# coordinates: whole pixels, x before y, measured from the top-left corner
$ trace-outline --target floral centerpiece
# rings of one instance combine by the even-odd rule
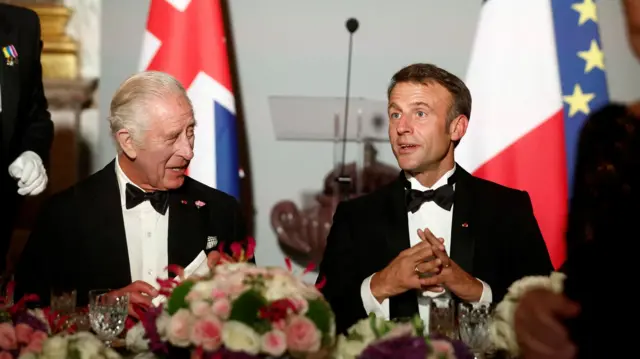
[[[494,319],[489,328],[490,339],[495,347],[501,351],[512,357],[517,357],[520,353],[519,347],[514,329],[514,318],[515,312],[521,297],[527,292],[534,289],[543,288],[549,289],[555,293],[562,293],[566,274],[559,272],[552,272],[550,276],[528,276],[515,281],[509,288],[507,293],[503,299],[496,307]]]
[[[336,359],[379,359],[394,358],[417,359],[473,359],[474,355],[462,342],[437,335],[426,336],[422,334],[424,330],[424,325],[421,319],[417,315],[405,322],[386,321],[371,314],[369,318],[361,320],[348,329],[347,335],[339,335],[337,344]]]
[[[42,309],[27,309],[26,303],[39,299],[34,295],[26,295],[14,305],[9,306],[11,302],[4,298],[0,298],[2,305],[0,312],[0,359],[24,358],[28,359],[47,358],[55,359],[72,358],[95,358],[116,359],[121,357],[116,352],[104,346],[102,342],[90,333],[86,332],[75,333],[75,325],[66,325],[68,317],[59,315],[48,308]],[[13,289],[13,283],[9,283],[7,297],[12,298]]]
[[[224,254],[220,245],[221,260],[208,276],[180,278],[181,268],[172,268],[179,274],[177,279],[159,280],[166,302],[146,312],[139,323],[129,330],[126,337],[127,347],[134,352],[149,351],[158,357],[176,357],[182,348],[185,357],[214,358],[306,357],[315,356],[322,357],[332,351],[335,338],[335,327],[333,314],[330,307],[316,287],[305,282],[291,271],[291,263],[287,261],[288,268],[258,267],[246,261],[253,257],[255,242],[249,237],[244,250],[239,242],[232,245],[233,257]]]

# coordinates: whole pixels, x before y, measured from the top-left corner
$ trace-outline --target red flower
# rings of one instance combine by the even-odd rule
[[[265,319],[269,320],[271,322],[277,322],[281,320],[285,319],[292,313],[297,312],[295,303],[294,303],[288,299],[281,299],[273,302],[267,306],[261,308],[259,312],[259,317]]]

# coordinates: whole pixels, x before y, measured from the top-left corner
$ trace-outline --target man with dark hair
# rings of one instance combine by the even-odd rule
[[[6,259],[17,214],[25,196],[34,196],[43,192],[46,188],[48,181],[46,169],[54,134],[52,122],[43,88],[41,58],[42,43],[39,17],[35,12],[26,8],[0,3],[0,165],[0,196],[5,212],[0,218],[0,272],[6,271]]]
[[[534,215],[530,198],[526,192],[511,189],[473,176],[454,162],[454,148],[466,132],[471,110],[471,96],[464,82],[454,75],[431,64],[414,64],[399,71],[393,76],[388,94],[389,136],[393,152],[402,170],[397,180],[373,193],[338,205],[317,280],[326,280],[323,292],[336,314],[337,331],[343,332],[360,319],[371,313],[386,319],[406,318],[419,313],[424,320],[428,317],[428,298],[446,295],[463,302],[497,302],[503,298],[511,282],[528,275],[547,275],[554,269]]]

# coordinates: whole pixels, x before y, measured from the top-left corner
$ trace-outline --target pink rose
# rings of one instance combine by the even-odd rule
[[[225,292],[217,288],[214,288],[212,291],[211,296],[214,300],[217,299],[227,298],[225,297],[227,296]]]
[[[191,341],[197,346],[201,346],[206,351],[212,352],[216,350],[220,347],[222,339],[221,337],[222,329],[222,325],[218,319],[212,316],[210,316],[195,322],[191,334]]]
[[[21,323],[17,325],[16,324],[15,330],[17,342],[21,344],[28,344],[32,335],[34,331],[33,328],[26,324]]]
[[[304,314],[307,312],[308,308],[308,303],[306,299],[299,297],[293,297],[288,299],[294,304],[297,313]]]
[[[17,348],[17,341],[16,334],[14,328],[11,324],[7,323],[0,323],[0,348],[7,350],[12,350]]]
[[[222,319],[227,319],[230,313],[231,307],[230,303],[226,298],[222,298],[217,300],[213,303],[212,308],[213,313]]]
[[[438,357],[445,356],[445,358],[455,358],[455,351],[452,345],[449,341],[443,340],[433,340],[430,342],[436,354],[438,354]]]
[[[189,346],[190,342],[190,335],[193,319],[190,312],[185,308],[180,309],[171,317],[168,330],[168,338],[171,343],[176,346],[181,347],[185,347]]]
[[[262,336],[261,343],[262,351],[272,356],[278,357],[282,355],[286,351],[287,347],[286,342],[286,338],[285,334],[281,331],[277,330],[273,330],[266,333]]]
[[[286,325],[286,321],[283,319],[279,319],[281,320],[277,320],[271,323],[272,324],[272,328],[281,331],[285,331]]]
[[[40,331],[36,331],[30,336],[30,341],[27,346],[22,349],[20,353],[22,355],[28,353],[33,353],[38,354],[42,352],[43,344],[47,340],[48,336],[45,332]]]
[[[301,316],[295,316],[290,321],[286,329],[286,337],[288,346],[292,351],[309,352],[315,352],[320,349],[321,341],[321,335],[312,321],[305,317]]]
[[[1,352],[0,353],[0,359],[13,359],[13,357],[9,352],[3,351]]]

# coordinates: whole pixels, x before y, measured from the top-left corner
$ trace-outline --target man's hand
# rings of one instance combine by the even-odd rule
[[[221,258],[221,256],[219,252],[214,250],[210,252],[207,256],[207,263],[210,270],[213,271],[214,267],[217,265]]]
[[[418,233],[423,242],[430,243],[432,248],[434,248],[434,254],[437,259],[424,263],[418,265],[418,270],[423,273],[432,273],[436,272],[437,274],[426,279],[422,282],[425,287],[444,286],[464,301],[473,302],[479,301],[482,295],[483,290],[483,286],[481,282],[466,272],[453,261],[449,257],[446,253],[442,244],[442,239],[437,239],[429,229],[425,229],[424,231],[418,230]],[[432,290],[429,288],[423,288],[427,290]]]
[[[523,358],[527,359],[544,358],[552,358],[565,359],[574,358],[576,353],[576,347],[570,340],[568,332],[563,323],[563,319],[575,317],[579,312],[579,306],[567,298],[562,294],[554,293],[546,289],[536,289],[527,292],[522,296],[514,314],[514,328]]]
[[[10,176],[18,181],[18,194],[34,196],[43,192],[47,185],[48,179],[44,166],[40,157],[35,152],[29,151],[25,151],[14,161],[11,164],[8,169]]]
[[[431,278],[421,278],[416,269],[419,264],[423,263],[430,258],[434,259],[434,249],[430,242],[424,241],[416,245],[403,251],[395,258],[381,271],[374,274],[370,285],[373,296],[380,302],[388,298],[405,292],[412,289],[421,289],[430,285],[426,282]],[[438,288],[430,289],[438,292]]]
[[[129,315],[139,319],[135,309],[138,308],[147,310],[152,304],[152,299],[159,295],[158,291],[151,285],[143,281],[138,280],[123,288],[114,291],[111,293],[118,295],[129,294]]]

